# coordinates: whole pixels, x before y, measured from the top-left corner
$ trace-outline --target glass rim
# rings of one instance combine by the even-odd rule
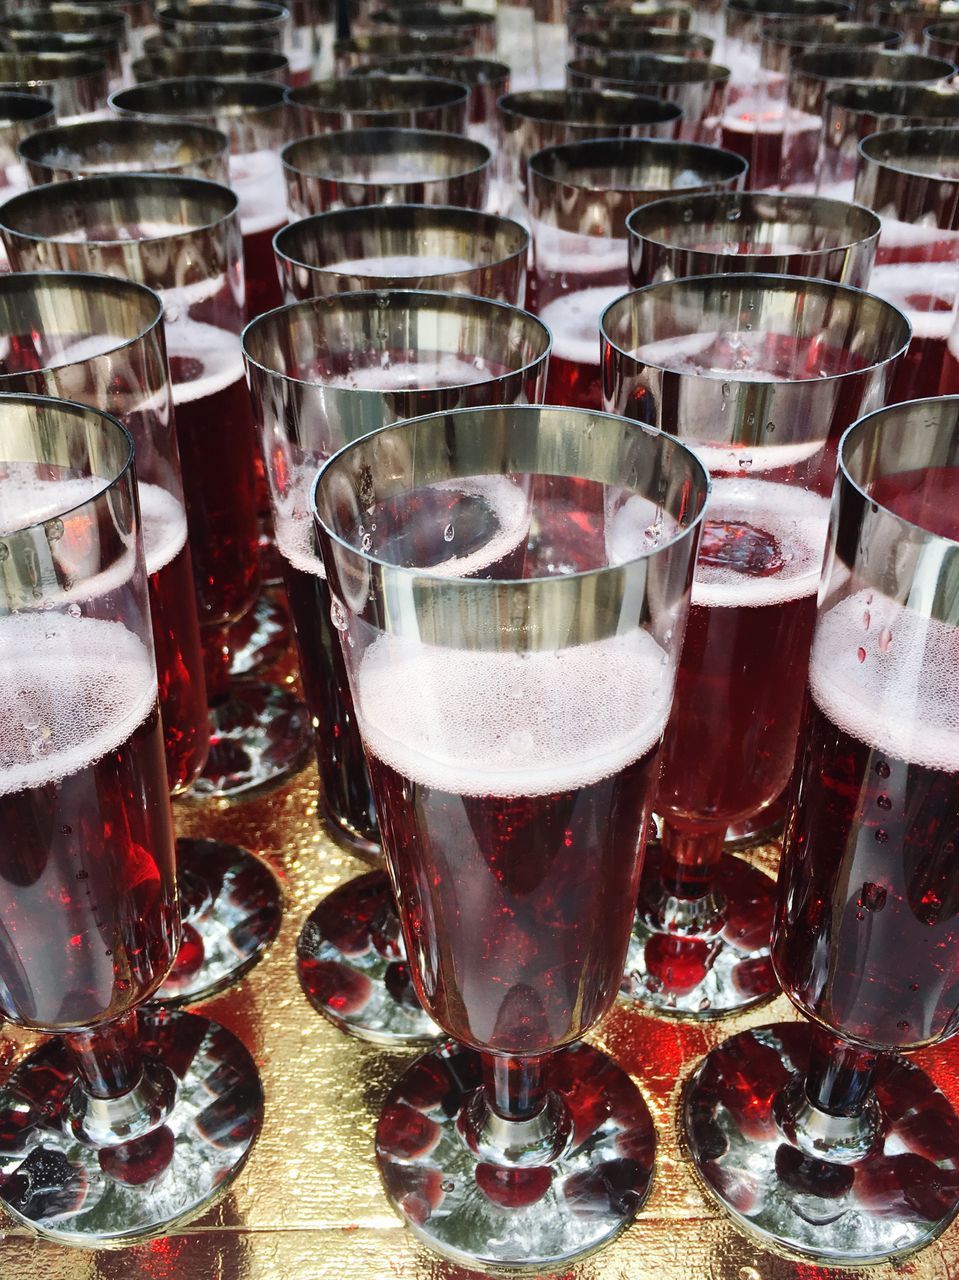
[[[752,272],[739,274],[728,273],[686,277],[650,284],[629,292],[607,305],[600,318],[600,340],[622,357],[678,377],[707,377],[708,382],[729,383],[744,386],[789,386],[834,384],[846,379],[860,376],[888,364],[905,353],[912,338],[912,325],[904,312],[893,304],[865,289],[812,277]],[[607,319],[613,311],[638,295],[644,295],[654,290],[672,290],[681,285],[691,288],[705,288],[714,285],[720,281],[729,288],[751,286],[773,290],[791,290],[796,293],[811,290],[866,298],[899,317],[905,329],[905,339],[896,350],[881,359],[873,360],[859,368],[825,376],[777,379],[773,382],[738,376],[741,371],[732,370],[715,375],[692,374],[652,360],[641,360],[611,337],[607,327]]]
[[[488,309],[492,312],[517,314],[534,323],[533,328],[546,337],[543,351],[504,373],[475,382],[443,385],[443,390],[458,391],[474,386],[491,386],[530,371],[550,356],[553,344],[552,331],[536,316],[522,308],[499,300],[470,294],[452,294],[434,290],[379,289],[375,290],[354,290],[295,301],[260,314],[248,322],[241,333],[241,346],[244,358],[248,363],[272,378],[291,385],[310,387],[328,387],[327,382],[295,377],[273,368],[249,352],[246,335],[252,335],[260,327],[267,329],[271,327],[267,322],[272,319],[278,324],[280,313],[291,314],[298,310],[307,313],[325,305],[333,312],[341,299],[382,303],[383,298],[442,300],[449,309],[466,308],[468,304],[479,310]],[[429,391],[434,387],[410,387],[377,389],[358,387],[330,388],[356,397],[371,395],[381,399],[388,394]]]
[[[921,74],[920,68],[924,68],[928,75],[922,74],[922,80],[910,79],[896,80],[892,83],[929,83],[956,74],[956,65],[946,60],[921,53],[895,50],[824,46],[795,56],[791,62],[789,75],[806,79],[824,81],[839,80],[857,70],[856,61],[864,62],[868,60],[890,74],[911,64],[916,75]],[[862,69],[873,76],[877,74],[870,66]]]
[[[930,120],[959,119],[959,94],[932,84],[922,84],[910,82],[869,81],[835,85],[826,91],[824,101],[827,106],[838,108],[850,115],[872,115],[904,119],[917,118],[916,113],[910,110],[890,110],[890,104],[881,103],[861,105],[843,99],[897,94],[931,100],[936,97],[944,102],[953,102],[956,106],[955,114],[939,116],[931,115],[924,117]]]
[[[199,75],[188,77],[166,77],[124,87],[109,94],[107,105],[119,115],[139,117],[175,119],[194,119],[198,115],[238,119],[283,108],[286,103],[286,86],[272,81],[239,77],[219,77],[211,75]],[[128,105],[120,99],[139,94],[158,93],[162,96],[165,90],[175,99],[164,108],[159,105],[154,109]],[[178,104],[176,98],[178,92],[187,95],[194,92],[199,100]]]
[[[784,18],[837,16],[845,12],[852,12],[853,6],[844,0],[725,0],[725,8],[747,17],[780,17]]]
[[[0,208],[0,227],[22,239],[37,243],[79,244],[101,246],[128,245],[132,246],[162,242],[213,230],[228,223],[232,219],[238,219],[239,198],[232,189],[210,180],[184,175],[143,172],[102,174],[39,185],[22,192],[6,201]],[[163,183],[172,194],[171,184],[186,185],[189,189],[180,192],[181,197],[195,194],[198,204],[204,195],[211,200],[215,197],[231,205],[218,216],[177,228],[160,235],[103,240],[93,239],[78,241],[63,240],[62,236],[26,231],[10,225],[6,215],[14,206],[35,205],[46,208],[50,199],[59,192],[60,203],[82,192],[96,199],[97,188],[105,188],[104,197],[109,199],[109,188],[131,182],[146,186]]]
[[[29,8],[11,12],[4,17],[4,25],[9,25],[14,31],[26,33],[73,34],[89,29],[93,31],[118,31],[122,38],[130,33],[125,10],[119,5],[90,4],[81,10],[69,0],[59,7]],[[76,10],[78,21],[89,14],[89,23],[77,27],[59,28],[53,20],[65,10]],[[51,25],[41,25],[48,20]]]
[[[453,2],[432,4],[423,2],[393,6],[388,3],[370,14],[370,20],[386,27],[412,31],[452,31],[494,26],[496,16],[485,10],[474,9]],[[443,15],[443,20],[434,22],[427,15]],[[428,23],[424,26],[415,26],[416,20]],[[410,14],[416,14],[416,19],[410,19]]]
[[[717,83],[730,80],[732,73],[729,67],[713,61],[683,58],[675,55],[639,54],[624,52],[589,56],[570,59],[566,64],[569,73],[612,84],[621,85],[650,83],[674,86]],[[633,76],[617,75],[603,69],[602,63],[617,59],[636,65],[650,63],[649,76],[641,74],[642,68]]]
[[[959,540],[934,531],[902,515],[868,493],[850,472],[847,460],[847,453],[856,443],[860,435],[866,436],[875,425],[875,420],[886,417],[908,420],[910,413],[920,406],[952,405],[959,421],[959,394],[935,397],[925,397],[884,405],[867,413],[849,425],[840,436],[837,448],[838,473],[842,479],[863,501],[878,509],[905,527],[918,531],[925,538],[959,549]]]
[[[870,224],[871,229],[866,235],[821,248],[799,249],[792,251],[785,249],[780,256],[811,258],[825,257],[833,253],[851,249],[866,240],[878,238],[881,228],[881,222],[877,214],[863,205],[830,197],[796,194],[787,192],[730,191],[726,192],[692,192],[685,196],[680,192],[671,193],[643,204],[630,212],[625,224],[630,235],[665,249],[691,254],[717,256],[722,250],[706,249],[662,239],[656,233],[638,230],[633,221],[641,221],[644,215],[666,214],[665,206],[680,207],[695,203],[708,204],[722,199],[744,207],[762,199],[777,205],[797,208],[808,207],[811,213],[815,208],[826,208],[838,214],[844,210],[850,210]],[[736,258],[761,256],[747,251],[731,255]],[[757,219],[757,221],[780,221],[780,219]],[[689,223],[695,225],[695,212]],[[750,225],[748,221],[737,225]]]
[[[274,253],[283,261],[311,272],[323,272],[332,276],[348,274],[336,270],[336,264],[329,266],[313,265],[291,255],[278,243],[282,237],[290,235],[298,228],[321,219],[338,219],[353,222],[361,215],[366,214],[368,218],[388,215],[398,210],[412,209],[428,211],[432,215],[445,215],[453,222],[460,215],[474,219],[482,219],[503,227],[514,228],[521,233],[521,241],[517,248],[489,262],[474,263],[457,271],[433,272],[418,278],[426,279],[459,275],[478,270],[492,269],[528,253],[531,237],[529,230],[516,220],[482,210],[467,209],[459,206],[410,204],[398,204],[390,205],[376,204],[324,211],[289,223],[276,232],[272,241]],[[375,279],[381,277],[351,276],[358,279]],[[4,225],[2,207],[0,207],[0,226]],[[436,290],[422,290],[427,293]]]
[[[55,120],[55,105],[49,98],[37,94],[18,92],[14,90],[0,91],[0,131],[24,123],[31,123],[47,120]],[[6,114],[18,107],[25,113],[21,115]]]
[[[100,78],[109,74],[108,64],[101,58],[87,53],[54,52],[36,53],[0,51],[0,85],[31,84],[45,85],[65,81],[79,81]],[[2,62],[7,58],[34,64],[32,75],[29,66],[23,69],[25,73],[20,79],[8,80],[3,79]]]
[[[401,70],[408,65],[417,66],[431,62],[442,64],[454,72],[465,64],[464,70],[477,72],[476,78],[458,80],[455,75],[438,74],[434,77],[427,71],[419,73],[432,78],[440,78],[463,84],[470,90],[497,85],[511,78],[511,68],[505,63],[493,58],[460,54],[453,52],[425,52],[421,54],[409,53],[376,60],[371,63],[352,68],[349,73],[350,77],[367,74],[410,74]]]
[[[881,146],[889,146],[894,152],[898,147],[915,146],[927,139],[944,143],[952,142],[955,148],[954,155],[959,162],[959,127],[938,126],[920,126],[882,130],[867,135],[859,141],[857,149],[860,157],[861,173],[869,165],[886,171],[924,179],[953,188],[959,188],[959,164],[954,175],[940,174],[932,170],[912,167],[909,162],[909,156],[895,157],[872,155],[873,150]],[[917,154],[914,149],[910,153],[913,157]]]
[[[354,55],[363,56],[370,55],[370,45],[385,44],[391,41],[408,41],[412,44],[419,43],[428,44],[429,40],[437,39],[450,42],[448,48],[434,51],[441,56],[452,56],[457,50],[461,51],[470,47],[471,41],[465,33],[460,34],[453,30],[447,31],[407,31],[384,29],[358,31],[346,37],[336,39],[333,48],[334,56]],[[417,50],[412,50],[409,56],[417,56]],[[427,55],[430,50],[424,49],[422,54]],[[396,54],[397,58],[408,55]]]
[[[794,17],[780,20],[773,19],[763,24],[760,34],[763,43],[790,45],[799,45],[805,48],[842,46],[846,42],[816,39],[817,24],[812,18]],[[864,45],[883,42],[894,37],[901,39],[903,33],[896,29],[879,24],[854,20],[838,21],[825,30],[841,32],[853,30],[862,33],[872,33],[874,39],[855,43]],[[801,28],[810,38],[796,37]]]
[[[557,583],[598,579],[650,560],[681,542],[705,521],[712,481],[708,470],[692,449],[676,436],[672,436],[647,423],[603,411],[562,406],[513,404],[469,407],[440,411],[381,426],[361,437],[342,446],[322,463],[310,487],[310,511],[314,522],[319,523],[330,541],[347,552],[381,568],[391,576],[410,582],[424,581],[438,587],[468,583],[470,590],[491,591],[511,587],[527,587],[537,583]],[[685,525],[678,524],[675,532],[647,551],[610,565],[563,574],[541,574],[531,578],[465,578],[436,573],[427,568],[398,565],[356,547],[327,525],[320,515],[317,506],[317,494],[327,472],[332,471],[350,451],[374,441],[376,437],[392,431],[410,431],[421,423],[438,422],[453,416],[498,414],[505,412],[517,412],[522,415],[563,414],[581,418],[585,424],[609,420],[626,424],[648,438],[661,440],[667,447],[677,445],[691,467],[691,476],[702,475],[700,508]]]
[[[290,9],[271,0],[230,0],[229,4],[220,0],[200,0],[196,4],[188,2],[187,9],[222,9],[225,16],[214,18],[195,18],[182,10],[175,0],[159,5],[155,10],[157,22],[162,25],[163,20],[174,24],[208,29],[236,25],[261,25],[265,28],[275,25],[283,25],[287,19],[292,20]],[[228,16],[232,12],[239,16],[234,17]]]
[[[157,117],[141,117],[124,115],[57,125],[36,131],[21,139],[17,146],[17,154],[26,162],[56,171],[91,176],[87,163],[74,164],[84,144],[97,141],[102,130],[106,132],[105,142],[111,143],[111,134],[126,129],[156,130],[157,141],[164,141],[164,135],[178,135],[181,140],[207,145],[200,148],[201,153],[186,161],[175,161],[165,167],[165,162],[154,159],[150,168],[143,171],[162,175],[177,176],[169,171],[179,169],[185,163],[202,163],[228,157],[230,150],[229,138],[221,130],[183,118]],[[71,144],[76,148],[68,163],[65,157],[54,152],[52,148],[59,146],[70,148]]]
[[[534,89],[514,91],[503,95],[497,100],[496,106],[499,113],[514,117],[519,120],[529,120],[541,124],[557,124],[575,127],[589,127],[596,124],[596,120],[574,119],[567,115],[538,115],[526,110],[518,109],[515,102],[519,99],[537,98],[541,102],[554,96],[557,103],[574,94],[594,95],[597,100],[606,99],[624,107],[635,105],[638,111],[644,111],[652,115],[658,113],[657,118],[600,122],[601,125],[616,125],[678,123],[685,114],[680,104],[649,94],[632,93],[622,90],[606,90],[584,86],[555,89]]]
[[[16,404],[70,413],[77,418],[96,418],[116,429],[127,443],[127,452],[122,466],[112,478],[99,477],[104,483],[81,501],[45,516],[42,520],[35,520],[16,528],[0,532],[0,538],[14,538],[33,529],[42,528],[52,521],[77,512],[102,498],[117,487],[128,477],[134,485],[132,474],[135,451],[134,441],[130,432],[116,416],[104,410],[72,400],[25,393],[0,391],[0,415],[5,404]]]
[[[206,57],[224,55],[228,58],[243,55],[244,60],[253,63],[260,61],[263,65],[251,69],[263,73],[274,71],[281,71],[289,67],[289,57],[281,51],[264,46],[228,45],[165,46],[161,49],[143,52],[132,61],[134,66],[150,67],[166,51],[193,57],[200,55]],[[141,84],[146,84],[173,78],[168,76],[153,77],[148,80],[141,80],[133,85],[125,85],[124,88],[137,88]],[[243,75],[224,72],[227,78],[244,79]]]
[[[137,333],[118,342],[111,340],[110,335],[95,335],[110,344],[83,358],[45,364],[37,368],[24,371],[28,375],[48,373],[58,370],[81,367],[104,356],[125,350],[158,331],[163,336],[164,310],[162,300],[155,290],[146,285],[128,278],[97,272],[65,271],[50,271],[7,272],[0,275],[0,299],[6,292],[16,292],[14,285],[40,293],[49,286],[51,293],[59,283],[66,287],[91,288],[94,284],[105,293],[125,294],[129,297],[138,296],[145,302],[150,298],[155,307],[155,316],[141,327]],[[24,376],[23,371],[8,374],[0,373],[0,393],[8,380]]]
[[[928,39],[947,42],[959,42],[959,16],[941,21],[936,21],[924,28],[922,34]]]
[[[360,112],[385,114],[401,111],[418,111],[440,109],[456,106],[469,100],[471,88],[461,82],[449,80],[444,77],[401,75],[392,76],[385,74],[370,76],[360,74],[314,80],[304,85],[285,87],[285,100],[287,104],[301,110],[330,114],[346,112]],[[308,92],[317,92],[318,87],[330,86],[332,90],[343,91],[345,85],[362,83],[366,80],[394,83],[399,81],[412,86],[434,85],[446,90],[446,97],[440,96],[436,100],[413,103],[402,103],[392,106],[369,104],[351,104],[345,101],[335,102],[326,103],[303,101]]]
[[[494,154],[486,144],[465,134],[454,134],[443,131],[393,126],[371,126],[369,127],[314,134],[295,139],[285,144],[280,152],[281,164],[287,173],[308,178],[314,178],[362,187],[399,186],[449,181],[480,173],[492,164]],[[475,163],[454,173],[415,175],[397,181],[374,178],[347,177],[342,174],[317,168],[305,168],[292,159],[292,153],[298,148],[323,141],[335,152],[341,147],[346,150],[351,144],[358,146],[377,137],[387,138],[398,135],[425,141],[421,150],[427,150],[430,139],[442,139],[448,143],[446,152],[452,152],[455,145],[473,153]],[[367,151],[360,150],[355,154],[370,155]]]
[[[663,138],[604,138],[600,137],[555,144],[537,150],[528,157],[527,169],[531,177],[559,186],[565,186],[585,191],[644,191],[642,187],[597,186],[589,181],[577,181],[575,173],[561,176],[550,172],[544,167],[544,158],[577,150],[585,153],[582,168],[616,167],[616,159],[605,161],[601,158],[604,153],[620,151],[627,153],[619,163],[625,168],[628,163],[641,164],[645,155],[655,159],[657,152],[664,156],[670,152],[678,156],[685,156],[689,163],[683,167],[693,168],[697,158],[701,160],[704,168],[711,162],[716,168],[721,162],[728,171],[714,180],[731,181],[745,177],[749,167],[748,161],[736,153],[703,143]],[[587,157],[593,151],[600,157],[590,165]],[[634,152],[636,159],[631,163],[627,152]]]

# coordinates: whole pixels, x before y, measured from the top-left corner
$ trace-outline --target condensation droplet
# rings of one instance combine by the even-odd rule
[[[879,808],[886,811],[892,810],[892,801],[888,794],[882,793],[877,798],[876,803]]]
[[[445,1179],[440,1184],[441,1188],[445,1193],[449,1193],[455,1190],[455,1182],[451,1179]]]
[[[443,534],[444,540],[448,543],[453,540],[455,532],[453,524],[451,523],[444,528]]]
[[[888,833],[884,828],[877,828],[874,834],[874,839],[879,843],[883,844],[887,842],[889,838]]]
[[[883,760],[878,760],[875,765],[875,772],[880,778],[887,779],[890,775],[890,766]]]
[[[346,631],[348,624],[348,620],[346,612],[342,604],[336,597],[331,597],[330,616],[333,627],[341,632]]]
[[[71,617],[75,618],[79,618],[82,612],[80,606],[74,602],[68,606],[68,612]]]
[[[860,663],[864,663],[866,659],[867,654],[865,648],[860,646],[857,650],[857,658]]]
[[[910,1024],[908,1020],[899,1020],[897,1023],[897,1029],[902,1032],[908,1031],[910,1027]]]
[[[44,528],[48,542],[55,542],[62,538],[64,531],[64,525],[62,520],[57,517],[46,522]]]

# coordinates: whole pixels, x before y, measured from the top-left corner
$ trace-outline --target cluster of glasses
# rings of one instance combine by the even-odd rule
[[[0,12],[0,823],[0,1015],[51,1036],[0,1086],[0,1201],[19,1221],[68,1244],[119,1244],[167,1232],[219,1197],[246,1160],[262,1123],[263,1089],[247,1049],[192,1006],[241,978],[278,936],[283,897],[267,861],[223,841],[176,839],[171,801],[224,808],[283,783],[316,751],[324,829],[369,869],[318,903],[301,929],[295,962],[309,1002],[343,1031],[383,1047],[428,1046],[389,1093],[375,1152],[389,1199],[422,1241],[466,1266],[545,1269],[599,1247],[633,1220],[653,1181],[657,1134],[632,1077],[583,1038],[619,997],[659,1018],[720,1019],[785,992],[805,1019],[739,1032],[713,1050],[683,1084],[679,1126],[703,1186],[745,1230],[792,1255],[845,1264],[900,1257],[936,1238],[959,1211],[959,1117],[925,1072],[898,1051],[934,1046],[959,1029],[959,254],[959,26],[920,2],[575,0],[474,9],[401,0],[354,4],[346,36],[324,0],[60,0]],[[293,633],[301,690],[263,678],[285,658]],[[782,841],[778,885],[750,852]]]

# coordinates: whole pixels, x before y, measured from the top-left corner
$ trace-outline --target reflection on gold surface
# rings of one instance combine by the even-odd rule
[[[416,1245],[385,1203],[373,1158],[373,1137],[378,1111],[389,1086],[413,1055],[383,1052],[341,1034],[311,1010],[298,985],[293,954],[298,931],[319,896],[365,868],[337,849],[316,826],[316,770],[312,766],[279,791],[242,804],[178,807],[178,833],[236,841],[267,857],[283,879],[287,909],[280,937],[262,963],[240,984],[202,1007],[241,1037],[254,1055],[266,1086],[266,1117],[262,1136],[227,1199],[175,1236],[123,1251],[87,1253],[37,1241],[5,1219],[0,1222],[0,1280],[463,1280],[472,1274],[435,1258]],[[857,1271],[818,1268],[782,1260],[744,1238],[707,1202],[677,1150],[675,1115],[681,1083],[705,1050],[733,1031],[794,1015],[785,997],[733,1019],[701,1025],[659,1020],[618,1004],[593,1037],[638,1080],[651,1107],[660,1138],[654,1189],[638,1220],[615,1244],[563,1274],[570,1280],[831,1280],[867,1275],[873,1280],[955,1280],[959,1275],[959,1225],[908,1264]],[[916,1055],[953,1102],[959,1103],[959,1042]],[[4,1075],[31,1039],[7,1026],[0,1031],[0,1075]],[[773,870],[776,850],[768,845],[752,853],[767,870]]]

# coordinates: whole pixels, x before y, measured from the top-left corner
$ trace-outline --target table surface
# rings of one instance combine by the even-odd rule
[[[201,1217],[167,1238],[124,1250],[89,1252],[38,1241],[0,1214],[0,1280],[464,1280],[474,1274],[431,1255],[415,1242],[392,1212],[383,1194],[372,1154],[375,1125],[387,1089],[417,1052],[388,1053],[346,1036],[313,1011],[300,989],[294,963],[295,938],[319,897],[365,868],[330,842],[317,821],[317,773],[312,765],[282,788],[244,803],[177,807],[178,833],[236,841],[266,857],[283,881],[286,911],[280,935],[265,958],[241,983],[203,1005],[203,1010],[232,1030],[248,1045],[262,1073],[266,1098],[265,1126],[248,1163],[226,1197]],[[639,1083],[652,1110],[659,1137],[653,1192],[633,1225],[606,1249],[564,1272],[564,1280],[832,1280],[867,1275],[873,1279],[955,1280],[959,1275],[959,1225],[955,1225],[936,1243],[903,1264],[858,1270],[818,1268],[781,1259],[741,1235],[703,1194],[679,1151],[675,1114],[683,1082],[705,1051],[727,1035],[750,1026],[796,1016],[784,995],[743,1016],[700,1025],[652,1018],[619,1002],[590,1038],[611,1053]],[[952,1100],[959,1104],[959,1040],[915,1056]],[[0,1031],[0,1078],[34,1041],[13,1028]],[[777,849],[769,845],[753,851],[754,860],[772,871]]]

